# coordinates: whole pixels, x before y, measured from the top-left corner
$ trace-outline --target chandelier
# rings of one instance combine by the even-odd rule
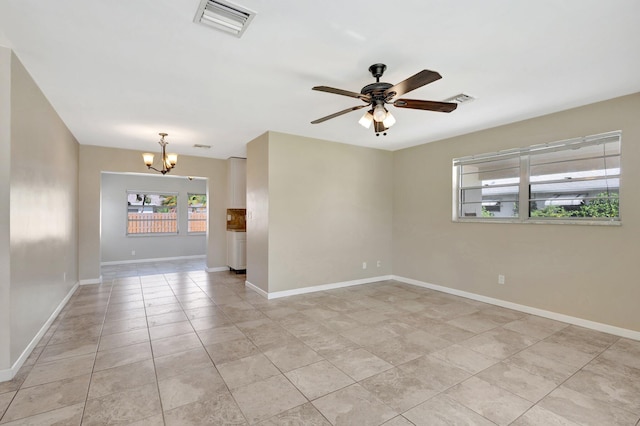
[[[154,170],[163,174],[164,175],[169,172],[176,166],[177,160],[177,154],[173,153],[166,154],[166,146],[169,143],[165,141],[165,137],[169,134],[165,133],[158,133],[161,137],[159,143],[161,147],[162,161],[162,169],[153,168],[154,154],[150,153],[146,153],[142,154],[145,165],[150,169]]]

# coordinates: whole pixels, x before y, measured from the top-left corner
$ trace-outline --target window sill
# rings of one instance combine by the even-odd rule
[[[457,223],[484,223],[531,224],[539,225],[541,224],[548,225],[546,224],[559,225],[575,225],[598,226],[621,226],[622,222],[619,220],[561,220],[550,219],[546,220],[536,219],[531,220],[509,219],[500,219],[460,218],[456,218],[451,221]]]

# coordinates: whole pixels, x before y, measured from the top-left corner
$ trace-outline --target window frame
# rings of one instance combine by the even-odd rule
[[[208,227],[208,215],[209,211],[208,202],[208,197],[206,193],[194,193],[188,192],[187,195],[187,235],[205,235],[207,231]],[[189,203],[192,196],[204,196],[205,198],[206,218],[204,219],[205,225],[205,231],[190,231],[190,226],[191,222],[201,222],[203,219],[190,219],[190,205]]]
[[[622,182],[621,163],[619,166],[617,175],[608,175],[606,171],[611,168],[605,168],[605,173],[603,179],[618,179],[617,195],[618,199],[618,217],[553,217],[531,216],[530,201],[534,199],[531,189],[531,157],[543,153],[548,153],[556,151],[568,151],[573,149],[616,142],[618,143],[618,154],[608,155],[603,153],[602,158],[617,157],[620,163],[622,156],[622,131],[618,130],[600,134],[543,144],[533,145],[528,147],[512,149],[496,152],[458,158],[454,158],[452,162],[453,189],[452,206],[452,222],[502,223],[514,223],[592,225],[622,225],[622,213],[619,204]],[[515,156],[520,159],[520,176],[518,186],[518,215],[514,217],[498,217],[462,216],[462,191],[467,188],[461,186],[462,166],[486,163],[503,158],[509,158]],[[566,162],[580,161],[576,160],[566,160]]]
[[[177,236],[180,232],[180,223],[179,202],[180,198],[178,192],[168,191],[153,191],[131,190],[126,190],[126,197],[127,202],[126,209],[127,209],[126,220],[125,233],[127,237],[150,237],[160,236],[158,237]],[[129,205],[128,199],[130,194],[136,194],[166,196],[175,196],[176,200],[175,206],[170,206],[175,208],[175,219],[165,219],[162,221],[175,222],[175,232],[145,232],[133,233],[129,231],[130,218],[129,215],[129,210],[132,205]]]

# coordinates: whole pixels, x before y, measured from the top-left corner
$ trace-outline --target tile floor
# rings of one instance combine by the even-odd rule
[[[546,319],[392,281],[268,301],[243,286],[244,275],[186,271],[116,278],[107,284],[80,287],[13,381],[0,383],[0,425],[95,425],[118,424],[145,425],[483,425],[638,425],[640,417],[640,343]]]

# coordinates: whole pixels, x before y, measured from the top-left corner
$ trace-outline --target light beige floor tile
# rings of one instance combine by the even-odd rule
[[[63,359],[47,363],[36,363],[27,377],[22,386],[23,388],[57,381],[91,373],[94,364],[95,354],[89,354],[80,356]]]
[[[310,403],[304,404],[286,411],[260,423],[259,426],[331,426],[327,419]]]
[[[63,425],[80,425],[84,408],[84,402],[53,410],[40,414],[1,424],[4,426],[40,426]]]
[[[342,353],[329,359],[331,363],[355,380],[359,381],[389,369],[393,368],[393,366],[380,358],[363,349],[357,349],[352,351]]]
[[[62,329],[57,329],[46,344],[51,345],[63,343],[71,341],[76,341],[83,340],[81,341],[95,340],[100,335],[102,327],[101,323],[96,325],[87,327],[83,327],[79,329],[74,328]]]
[[[270,349],[264,351],[264,353],[271,361],[271,362],[283,372],[285,372],[307,365],[323,360],[323,358],[306,345],[299,341]]]
[[[15,420],[83,402],[86,396],[89,384],[90,375],[86,375],[22,389],[20,389],[2,419],[5,422]]]
[[[82,425],[88,425],[119,424],[136,421],[161,413],[161,407],[157,389],[157,385],[153,383],[125,391],[113,393],[99,398],[91,399],[87,400]]]
[[[385,361],[393,365],[399,365],[418,358],[429,352],[421,345],[407,341],[403,336],[386,340],[378,344],[366,345],[365,348],[373,354],[379,357]]]
[[[610,361],[638,369],[640,369],[640,342],[627,339],[620,339],[600,356]]]
[[[565,387],[561,386],[555,390],[541,401],[538,406],[581,425],[591,426],[612,425],[632,425],[637,422],[639,417],[635,414],[607,403],[595,399]]]
[[[262,354],[259,354],[223,364],[218,365],[218,369],[224,380],[231,390],[256,382],[266,379],[270,377],[280,375],[280,371],[273,365],[269,359]]]
[[[622,362],[618,362],[611,356],[609,351],[605,351],[605,352],[585,366],[582,370],[592,372],[600,375],[623,380],[627,380],[628,379],[640,382],[640,368],[634,367]]]
[[[429,355],[427,355],[399,366],[402,371],[417,378],[423,382],[428,383],[431,388],[438,391],[442,391],[469,378],[471,374],[444,361]]]
[[[192,349],[202,348],[202,343],[194,331],[193,333],[185,334],[152,341],[152,349],[154,358],[160,357]]]
[[[214,396],[204,401],[200,401],[181,406],[172,410],[165,412],[165,420],[167,426],[189,426],[212,425],[248,425],[245,419],[233,398],[228,392],[214,394]]]
[[[322,361],[285,373],[285,376],[310,400],[312,400],[354,383],[352,379],[327,361]]]
[[[173,303],[171,304],[167,304],[145,308],[145,313],[148,319],[149,326],[161,325],[172,322],[183,321],[186,319],[183,311],[183,307],[178,303]]]
[[[204,345],[209,345],[238,339],[246,337],[237,327],[233,325],[223,326],[215,328],[203,330],[198,331],[197,333],[201,340]]]
[[[505,323],[504,328],[524,334],[537,339],[544,339],[564,328],[568,327],[568,324],[532,315],[527,315],[522,318],[506,324]]]
[[[234,390],[232,392],[234,398],[247,419],[251,423],[259,422],[307,402],[306,398],[282,375],[278,375]]]
[[[12,392],[8,392],[0,394],[0,419],[2,419],[2,417],[11,402],[16,394],[16,391],[10,391]]]
[[[358,384],[354,384],[346,388],[342,389],[311,402],[333,425],[340,426],[349,426],[357,424],[362,425],[376,425],[381,424],[397,415],[398,413],[386,405],[363,387]]]
[[[382,424],[382,426],[414,426],[414,423],[411,422],[404,417],[402,416],[398,416]]]
[[[502,328],[488,331],[471,338],[461,343],[463,345],[475,351],[494,358],[504,359],[536,343],[537,339],[532,338],[523,334]]]
[[[561,346],[556,344],[544,342],[540,342],[504,360],[504,362],[553,381],[558,384],[560,384],[581,368],[578,365],[588,362],[591,356],[580,353],[580,358],[573,358],[572,350],[563,351]],[[571,364],[565,364],[562,360],[563,360]],[[581,362],[579,359],[586,356]],[[562,357],[563,353],[567,356]]]
[[[605,375],[595,374],[594,372],[581,370],[566,381],[562,386],[588,396],[634,413],[640,417],[640,379],[629,377],[624,377],[617,375]]]
[[[152,315],[147,316],[147,322],[149,327],[153,327],[187,320],[187,317],[180,306],[176,304],[175,310],[170,312],[160,314]]]
[[[149,328],[149,334],[152,340],[156,340],[164,338],[176,336],[193,332],[194,330],[189,321],[184,321],[162,325]]]
[[[513,426],[538,426],[542,425],[547,426],[579,426],[579,424],[571,421],[539,406],[534,406],[510,425]]]
[[[216,365],[222,364],[242,358],[258,354],[260,351],[249,339],[245,338],[239,339],[205,346],[205,348]]]
[[[43,363],[55,361],[65,358],[95,353],[97,351],[98,339],[96,338],[88,341],[79,341],[69,342],[53,345],[46,346],[39,358],[38,361]]]
[[[99,371],[110,368],[116,367],[141,361],[152,358],[151,345],[150,347],[149,341],[137,344],[123,347],[97,353],[95,362],[94,371]]]
[[[179,352],[164,356],[155,358],[155,366],[158,379],[165,379],[174,376],[183,374],[194,369],[207,369],[213,366],[212,362],[204,348],[200,347],[183,352]]]
[[[162,414],[159,414],[152,416],[130,423],[128,423],[127,426],[165,426],[164,418]]]
[[[395,335],[387,331],[380,330],[373,326],[361,326],[339,333],[343,336],[362,346],[374,345],[395,337]]]
[[[505,363],[499,363],[487,369],[476,375],[479,378],[509,391],[531,402],[537,402],[557,387],[558,383],[541,376],[530,373],[524,370]]]
[[[103,336],[101,337],[98,349],[99,351],[103,351],[122,347],[144,342],[149,341],[149,333],[147,329],[137,329],[130,331]]]
[[[228,392],[226,384],[216,369],[212,365],[209,367],[203,367],[189,370],[184,374],[172,376],[168,378],[159,380],[159,386],[161,399],[164,412],[180,406],[198,401],[204,401],[213,397],[220,392]]]
[[[319,355],[327,358],[336,356],[337,355],[348,351],[357,349],[360,347],[356,343],[336,333],[326,333],[328,334],[321,333],[319,335],[303,339],[304,343],[319,354]]]
[[[505,390],[475,377],[472,377],[466,381],[448,390],[446,395],[467,407],[499,425],[507,425],[519,417],[534,404]]]
[[[221,312],[209,316],[197,318],[190,319],[191,324],[194,330],[199,331],[223,326],[227,326],[233,324],[231,320]]]
[[[143,361],[95,372],[92,375],[88,398],[92,399],[133,388],[150,383],[156,383],[156,378],[153,360],[150,359]]]
[[[397,368],[394,368],[366,379],[360,382],[361,385],[390,407],[400,413],[405,411],[425,401],[438,393],[430,384],[421,381],[413,375]]]
[[[433,357],[444,361],[451,365],[464,370],[472,374],[475,374],[499,362],[499,360],[476,352],[461,345],[456,344],[429,354]]]
[[[445,395],[441,394],[411,409],[402,415],[410,420],[415,426],[448,426],[453,425],[494,426],[495,424],[479,414]]]
[[[119,311],[107,312],[105,319],[105,321],[120,320],[139,318],[142,318],[146,316],[146,312],[144,308],[140,308],[123,311]]]
[[[117,320],[105,321],[102,331],[102,336],[113,334],[121,333],[138,329],[147,329],[147,321],[145,317],[136,318],[125,320]]]
[[[545,341],[559,344],[563,346],[572,348],[584,353],[592,355],[597,355],[619,340],[619,337],[577,326],[571,325],[548,337]]]

